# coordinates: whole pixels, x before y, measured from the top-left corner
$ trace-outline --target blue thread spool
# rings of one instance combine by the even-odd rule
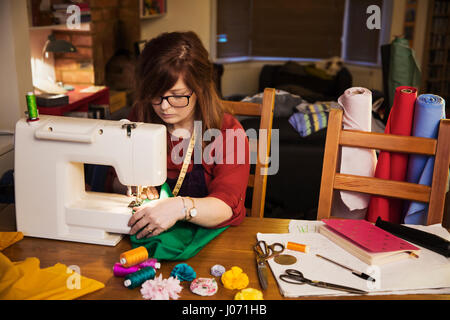
[[[155,276],[156,272],[154,268],[152,267],[146,267],[134,273],[133,273],[126,276],[125,279],[124,283],[125,287],[130,288],[128,289],[133,289],[143,284],[146,280],[153,279]]]

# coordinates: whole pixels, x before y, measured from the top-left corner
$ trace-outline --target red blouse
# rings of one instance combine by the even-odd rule
[[[249,150],[249,144],[248,139],[244,130],[240,123],[230,114],[225,113],[223,117],[222,127],[218,136],[218,129],[213,135],[216,139],[205,141],[206,145],[202,151],[202,166],[204,171],[205,181],[208,191],[208,197],[213,197],[221,200],[227,204],[232,210],[232,217],[213,228],[218,228],[230,225],[239,225],[243,220],[246,214],[245,203],[246,190],[248,182],[250,169]],[[189,139],[174,141],[170,141],[170,137],[168,137],[167,172],[167,177],[171,179],[177,179],[182,167],[182,161],[184,156],[182,150],[186,150],[189,143]],[[179,157],[174,164],[171,156],[172,150],[180,143],[186,144],[181,148],[177,148],[180,152]],[[192,155],[190,164],[187,172],[193,171],[194,160],[199,159],[199,155],[195,155],[197,148],[194,148]],[[129,119],[134,121],[131,112]],[[208,158],[205,154],[212,156]]]

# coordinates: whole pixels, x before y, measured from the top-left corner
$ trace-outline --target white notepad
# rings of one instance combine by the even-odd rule
[[[269,244],[276,242],[285,243],[289,241],[309,245],[310,249],[308,254],[286,249],[284,253],[295,256],[298,261],[293,265],[279,265],[271,258],[268,263],[277,282],[282,295],[286,297],[318,296],[353,295],[346,292],[314,287],[309,285],[297,285],[284,282],[278,278],[287,269],[297,269],[303,273],[304,277],[313,280],[318,280],[351,287],[366,291],[371,295],[390,294],[450,294],[450,259],[422,247],[420,259],[413,258],[395,262],[380,266],[371,266],[363,262],[334,243],[324,236],[315,231],[321,222],[309,222],[295,221],[297,226],[290,226],[290,230],[295,230],[298,225],[308,226],[308,231],[281,234],[257,234],[257,240],[264,240]],[[349,271],[315,256],[317,253],[349,267],[368,274],[377,280],[375,283],[364,280],[354,275]]]

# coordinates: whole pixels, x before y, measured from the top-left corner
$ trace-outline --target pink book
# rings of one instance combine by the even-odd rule
[[[326,236],[336,243],[368,264],[383,264],[389,262],[395,261],[412,256],[418,257],[417,255],[420,249],[406,241],[393,235],[365,220],[343,219],[323,219],[325,226],[321,227],[319,232]]]

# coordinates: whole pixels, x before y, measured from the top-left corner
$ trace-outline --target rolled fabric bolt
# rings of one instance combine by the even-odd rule
[[[417,97],[417,88],[406,86],[399,86],[395,91],[394,102],[391,108],[384,133],[405,136],[410,136],[412,131],[414,115],[414,111]],[[408,161],[412,155],[404,153],[397,153],[382,150],[379,155],[374,178],[397,181],[406,181],[406,177],[408,168]],[[378,217],[387,221],[398,224],[402,223],[402,208],[404,207],[405,201],[401,199],[390,198],[373,195],[372,194],[365,219],[371,222],[375,222]]]
[[[293,242],[287,242],[286,248],[290,250],[292,250],[301,252],[305,253],[309,253],[310,247],[307,245],[297,243]]]
[[[372,94],[370,90],[360,87],[353,87],[348,89],[338,98],[338,102],[343,110],[342,124],[344,129],[371,132],[372,112]],[[341,153],[340,174],[346,174],[370,177],[374,176],[377,160],[375,150],[360,148],[342,146]],[[340,190],[339,193],[342,201],[350,211],[358,209],[366,209],[370,199],[370,195],[349,191]]]
[[[437,139],[438,135],[440,120],[446,118],[445,111],[445,100],[439,96],[431,94],[421,94],[416,101],[414,111],[414,119],[412,135],[418,137]],[[431,186],[433,180],[434,156],[428,156],[413,154],[409,156],[407,173],[406,178],[406,182],[416,183],[427,186]],[[404,224],[416,224],[423,225],[427,224],[428,208],[428,204],[420,202],[411,202],[406,204],[406,215],[404,218]]]

